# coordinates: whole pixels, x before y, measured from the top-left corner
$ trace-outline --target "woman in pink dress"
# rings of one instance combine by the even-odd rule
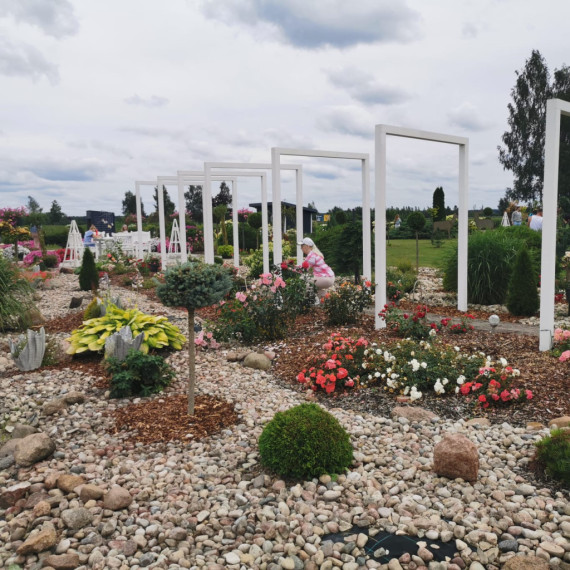
[[[303,253],[306,256],[302,266],[311,270],[315,279],[315,282],[319,299],[323,297],[325,290],[333,286],[335,278],[334,271],[324,262],[324,257],[311,238],[305,238],[297,244],[300,245]]]

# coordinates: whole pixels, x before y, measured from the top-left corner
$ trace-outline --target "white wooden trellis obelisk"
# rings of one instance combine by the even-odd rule
[[[168,254],[173,257],[176,256],[180,256],[181,254],[180,233],[178,223],[176,219],[174,219],[173,222],[168,250]]]
[[[81,266],[84,248],[83,239],[77,225],[76,221],[72,220],[69,233],[63,261],[62,261],[61,266],[75,268]]]
[[[511,225],[510,222],[507,212],[505,211],[502,219],[501,226],[507,227]]]

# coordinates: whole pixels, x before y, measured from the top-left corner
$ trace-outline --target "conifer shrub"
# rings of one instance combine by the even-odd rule
[[[526,248],[521,248],[516,257],[513,267],[509,283],[506,306],[511,314],[519,316],[533,316],[537,311],[540,303],[537,286],[537,277],[531,262],[530,256]]]
[[[353,452],[348,433],[331,414],[313,403],[305,403],[282,412],[278,412],[263,430],[259,440],[260,457],[264,465],[281,476],[292,477],[298,479],[310,479],[326,474],[342,473],[352,464]]]
[[[86,321],[95,318],[99,318],[101,315],[101,304],[95,295],[88,305],[84,312],[84,321]]]
[[[93,254],[89,248],[85,248],[82,261],[82,264],[79,275],[79,284],[81,290],[86,291],[97,290],[99,286],[99,280],[98,271],[97,271]]]
[[[564,483],[570,486],[570,430],[564,429],[554,429],[550,435],[544,438],[537,443],[535,453],[532,464],[536,470]]]
[[[173,370],[162,356],[148,354],[132,349],[128,353],[125,359],[121,361],[113,357],[108,359],[106,363],[107,370],[111,375],[110,388],[110,398],[121,398],[140,395],[144,397],[161,391],[170,384],[175,375]]]

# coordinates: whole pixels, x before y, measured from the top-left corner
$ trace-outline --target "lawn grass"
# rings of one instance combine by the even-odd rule
[[[457,239],[443,239],[440,247],[435,247],[430,240],[419,240],[419,263],[420,267],[430,267],[439,269],[443,267],[447,253],[457,248]],[[412,239],[406,240],[390,240],[387,245],[386,249],[388,266],[395,266],[402,261],[409,261],[415,268],[416,260],[416,241]]]

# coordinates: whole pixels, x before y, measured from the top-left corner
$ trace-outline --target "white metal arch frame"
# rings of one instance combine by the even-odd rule
[[[552,349],[554,327],[554,305],[556,246],[556,228],[558,197],[559,160],[560,142],[560,131],[561,115],[570,116],[570,103],[559,99],[547,100],[546,116],[544,178],[543,189],[543,217],[547,222],[543,224],[542,237],[540,315],[539,350],[544,351]]]
[[[371,240],[370,217],[370,165],[369,154],[363,153],[356,153],[299,149],[289,149],[275,147],[271,149],[272,155],[272,181],[274,232],[274,263],[279,264],[282,260],[281,227],[281,182],[280,178],[281,160],[281,155],[309,157],[347,159],[360,160],[362,167],[362,196],[363,208],[362,212],[363,236],[363,272],[365,277],[371,278],[372,274],[371,263]],[[297,228],[302,227],[302,183],[300,180],[297,187]],[[298,246],[298,259],[302,259],[302,254]],[[275,236],[280,237],[276,241]],[[299,203],[301,207],[299,214]],[[278,211],[276,216],[276,207]]]
[[[385,328],[386,324],[378,315],[386,303],[386,140],[388,135],[458,145],[459,149],[459,194],[458,233],[458,310],[467,311],[467,255],[468,233],[468,148],[469,142],[468,138],[380,124],[375,126],[375,212],[376,216],[375,239],[375,278],[377,282],[375,300],[375,328]]]
[[[240,177],[249,177],[260,178],[262,193],[262,197],[265,196],[265,202],[267,197],[267,178],[266,173],[242,171],[232,171],[234,170],[223,173],[210,173],[209,178],[210,182],[216,180],[228,180],[232,181],[232,219],[234,251],[233,260],[235,267],[239,267],[239,243],[238,220],[237,210],[238,200],[238,194],[237,179]],[[202,171],[200,179],[203,183],[202,191],[203,201],[203,209],[204,207],[204,200],[209,200],[211,205],[211,192],[209,199],[205,194],[204,190],[205,184],[205,173]],[[269,271],[267,262],[267,270],[264,263],[264,271]],[[204,246],[206,250],[206,237],[204,237]],[[184,182],[188,180],[188,176],[184,176]],[[179,171],[179,174],[185,174],[185,171]],[[213,239],[212,241],[212,252],[213,250]]]
[[[185,184],[189,182],[201,182],[203,190],[204,182],[204,171],[177,171],[178,189],[179,200],[183,200],[185,203],[184,196],[184,192]],[[216,176],[212,177],[212,180],[221,181],[229,180],[232,184],[232,193],[235,189],[237,193],[237,178],[230,173],[228,176]],[[183,235],[181,231],[181,242],[183,238],[186,241],[186,228],[184,223]],[[202,190],[202,205],[203,211],[205,206],[205,198]],[[186,244],[184,244],[184,252],[187,256]]]
[[[272,164],[264,163],[243,163],[221,162],[204,162],[204,173],[207,181],[212,174],[212,169],[231,169],[237,172],[242,169],[253,170],[272,170]],[[263,199],[264,192],[262,186],[262,237],[263,259],[264,272],[269,272],[268,227],[267,196],[265,191],[265,203]],[[296,192],[299,196],[299,189],[302,188],[302,165],[282,165],[281,170],[294,170],[296,173]],[[205,243],[205,261],[213,264],[213,240],[207,252]],[[297,227],[302,227],[302,208],[301,206],[300,215],[297,207]],[[208,235],[213,235],[212,214],[208,215],[208,222],[211,226],[208,230]],[[208,203],[211,209],[211,187],[210,183],[206,183],[204,187],[208,189],[209,197]],[[206,236],[206,217],[204,223],[204,233]],[[274,257],[275,255],[275,231],[274,233]],[[275,219],[275,208],[272,213]],[[301,219],[301,226],[299,226],[299,219]],[[280,215],[280,202],[279,204],[279,217]],[[281,242],[279,239],[279,247],[281,247]],[[236,206],[232,209],[236,210]]]
[[[140,191],[140,186],[150,186],[154,187],[157,183],[153,181],[135,181],[136,205],[137,227],[137,255],[139,259],[143,259],[142,240],[142,209]]]

